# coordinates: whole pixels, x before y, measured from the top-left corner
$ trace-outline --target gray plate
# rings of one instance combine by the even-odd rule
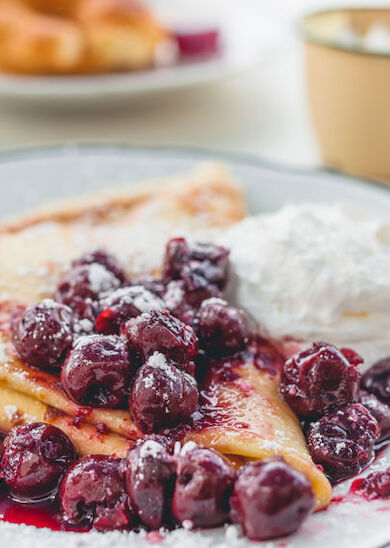
[[[386,189],[332,173],[316,170],[300,170],[283,168],[248,157],[181,149],[139,149],[122,146],[82,145],[8,152],[0,155],[0,217],[13,215],[52,199],[68,197],[110,185],[141,180],[184,171],[203,161],[218,160],[226,163],[237,178],[243,182],[251,212],[274,211],[287,202],[344,202],[362,207],[377,215],[390,217],[390,192]],[[289,548],[327,548],[332,545],[341,548],[370,548],[383,544],[390,536],[388,528],[389,505],[384,501],[356,504],[333,505],[326,511],[312,516],[298,533],[284,541]],[[4,545],[13,545],[22,548],[48,548],[54,545],[58,548],[129,548],[150,548],[150,544],[135,534],[128,535],[117,532],[103,535],[96,533],[85,535],[52,532],[0,522],[0,534]],[[176,531],[158,546],[162,548],[249,548],[259,545],[242,539],[235,540],[220,530],[184,533]],[[385,468],[390,462],[387,453],[376,461],[375,466]],[[260,545],[268,548],[281,546],[280,540]],[[348,488],[348,484],[336,487],[336,493],[340,494]]]

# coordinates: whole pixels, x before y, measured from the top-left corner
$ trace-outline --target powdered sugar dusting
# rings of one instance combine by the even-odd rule
[[[103,266],[97,263],[90,263],[88,271],[89,281],[91,290],[98,295],[110,290],[111,288],[119,285],[119,280],[109,271]]]
[[[163,449],[161,444],[154,440],[146,440],[142,445],[140,449],[140,455],[141,459],[151,456],[152,457],[158,457],[158,456],[162,449]]]
[[[163,301],[145,288],[145,287],[139,285],[137,286],[124,287],[116,290],[102,300],[101,304],[103,308],[108,308],[116,304],[133,304],[142,314],[163,308]]]
[[[168,364],[166,358],[162,353],[158,352],[154,352],[148,359],[147,364],[152,367],[157,368],[161,370],[166,374],[168,378],[174,382],[177,380],[174,369]]]

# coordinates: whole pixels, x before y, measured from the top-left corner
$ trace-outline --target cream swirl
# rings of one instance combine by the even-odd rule
[[[221,237],[222,243],[231,249],[231,257],[236,279],[233,298],[237,304],[245,308],[254,316],[269,335],[278,339],[289,337],[302,341],[323,340],[340,345],[350,345],[363,351],[367,360],[385,354],[390,354],[390,224],[382,220],[366,216],[362,212],[337,205],[304,204],[286,206],[275,213],[249,217],[232,227]]]

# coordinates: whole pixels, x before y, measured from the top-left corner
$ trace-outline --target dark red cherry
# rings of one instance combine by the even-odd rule
[[[363,363],[364,360],[363,360],[362,356],[357,353],[357,352],[350,348],[340,348],[340,351],[349,362],[352,366],[357,366]]]
[[[196,318],[196,331],[199,341],[200,346],[208,354],[214,357],[229,355],[239,351],[247,345],[252,329],[248,315],[244,311],[228,305],[226,302],[220,299],[208,299],[202,303]]]
[[[199,397],[196,382],[193,377],[177,368],[173,363],[168,361],[163,354],[155,352],[137,372],[131,390],[129,400],[129,407],[134,420],[141,430],[146,433],[156,432],[165,427],[173,427],[187,420],[196,409]]]
[[[118,406],[124,399],[130,378],[131,368],[129,361],[127,348],[125,340],[118,336],[90,335],[78,339],[69,353],[63,365],[61,373],[61,380],[63,388],[72,399],[81,405],[95,407],[105,407],[112,408]]]
[[[130,286],[120,288],[102,299],[98,305],[101,311],[96,320],[95,327],[97,332],[107,334],[115,334],[119,333],[120,325],[132,317],[136,317],[142,313],[156,310],[163,309],[163,301],[142,286]]]
[[[350,404],[323,417],[310,425],[307,434],[307,439],[310,452],[315,463],[321,465],[331,480],[335,482],[355,475],[368,466],[374,457],[374,445],[380,438],[380,428],[378,422],[361,403]]]
[[[327,343],[317,342],[307,349],[297,353],[286,362],[282,371],[280,389],[281,394],[284,399],[297,415],[302,418],[309,418],[317,416],[336,406],[341,406],[358,400],[361,375],[355,365],[351,364],[337,348]]]
[[[169,521],[169,503],[173,490],[176,468],[176,460],[168,451],[166,442],[158,436],[154,436],[139,441],[129,452],[126,464],[126,480],[127,490],[132,507],[142,524],[151,529],[158,529]]]
[[[2,475],[12,497],[16,500],[23,502],[32,502],[44,500],[55,496],[62,478],[67,469],[76,459],[76,452],[72,443],[65,433],[53,426],[43,423],[32,423],[27,425],[14,427],[8,434],[4,441],[4,451],[1,463]]]
[[[57,301],[67,305],[75,311],[79,317],[95,320],[97,302],[105,294],[113,291],[119,287],[120,281],[114,274],[98,263],[93,263],[73,268],[62,280],[59,284],[55,293],[55,297]]]
[[[111,272],[123,283],[126,279],[126,275],[123,268],[117,259],[111,254],[101,249],[98,249],[91,252],[87,252],[78,258],[72,261],[72,267],[82,266],[91,264],[96,263],[101,265]]]
[[[230,515],[233,522],[241,525],[245,535],[252,540],[265,540],[290,534],[297,530],[315,507],[315,498],[311,484],[305,475],[293,468],[280,457],[274,457],[267,459],[249,463],[239,470],[238,476],[230,502],[231,506],[231,511]]]
[[[12,323],[12,341],[18,353],[22,359],[29,364],[42,368],[55,368],[59,366],[64,358],[67,351],[72,346],[73,334],[73,315],[71,309],[50,299],[45,299],[36,305],[26,308],[22,316],[15,319]]]
[[[192,326],[194,322],[196,314],[203,301],[207,299],[221,297],[221,292],[216,285],[210,285],[204,288],[194,291],[187,291],[183,280],[172,280],[167,285],[163,298],[165,306],[173,315],[185,323]]]
[[[390,468],[386,469],[388,470],[373,472],[366,477],[354,481],[352,485],[352,490],[370,500],[378,498],[386,498],[390,497]]]
[[[220,454],[214,450],[196,445],[192,442],[188,442],[182,449],[177,461],[177,476],[172,503],[172,513],[176,520],[181,523],[186,520],[190,520],[194,527],[214,527],[222,524],[227,520],[229,513],[229,499],[232,493],[235,477],[235,471],[231,464]]]
[[[364,391],[361,391],[359,401],[367,408],[374,418],[378,421],[380,428],[381,433],[378,442],[386,440],[390,438],[390,408],[388,405],[381,401],[374,395]]]
[[[79,460],[69,469],[62,482],[60,492],[60,498],[65,520],[70,524],[75,525],[87,523],[100,530],[124,529],[134,524],[134,517],[129,507],[124,474],[121,469],[121,459],[115,457],[102,455],[90,455]]]
[[[361,384],[364,389],[373,394],[382,401],[390,405],[390,357],[381,360],[373,364],[363,375]]]
[[[223,247],[204,243],[197,243],[191,246],[182,238],[177,238],[169,241],[166,247],[163,270],[163,278],[167,281],[178,279],[184,280],[187,291],[195,291],[213,284],[222,290],[225,286],[227,281],[229,266],[229,251]]]
[[[127,338],[130,350],[139,361],[143,362],[155,352],[160,352],[172,360],[180,367],[184,369],[186,364],[195,357],[198,351],[198,344],[196,336],[193,330],[190,326],[185,324],[165,310],[154,310],[149,313],[145,313],[131,319],[123,325],[121,330],[123,335]]]

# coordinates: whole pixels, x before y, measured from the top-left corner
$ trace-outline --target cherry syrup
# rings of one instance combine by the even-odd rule
[[[32,525],[38,528],[47,528],[54,531],[88,532],[90,529],[89,527],[79,528],[75,529],[63,523],[58,501],[46,502],[31,504],[21,504],[14,501],[4,492],[0,492],[0,521],[18,524]]]

